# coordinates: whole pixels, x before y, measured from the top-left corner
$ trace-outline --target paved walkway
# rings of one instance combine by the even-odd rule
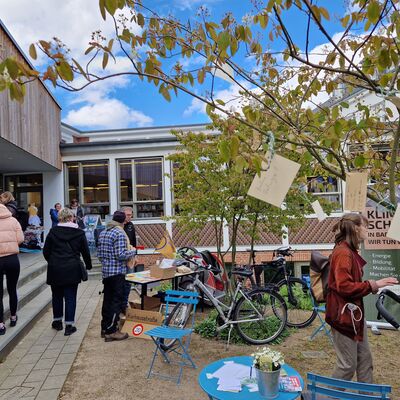
[[[98,294],[102,283],[98,280],[90,280],[79,285],[76,319],[77,332],[70,336],[64,336],[64,331],[57,332],[51,328],[52,314],[51,309],[41,318],[27,335],[8,356],[5,362],[0,365],[0,400],[28,399],[33,400],[56,400],[64,383],[82,342],[89,324],[100,298]]]

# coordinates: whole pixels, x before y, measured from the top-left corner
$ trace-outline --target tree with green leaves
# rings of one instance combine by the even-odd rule
[[[284,208],[279,208],[248,196],[247,192],[253,178],[259,168],[257,164],[265,161],[265,151],[269,146],[261,143],[254,131],[236,120],[226,119],[213,115],[213,123],[210,127],[216,134],[173,131],[180,144],[177,152],[169,156],[174,165],[174,200],[178,211],[174,218],[179,226],[192,232],[196,232],[196,228],[210,222],[212,223],[218,254],[223,261],[227,253],[231,253],[233,265],[235,261],[238,234],[240,228],[249,236],[252,249],[262,230],[281,236],[283,226],[295,229],[301,226],[305,214],[310,211],[308,194],[304,193],[300,178],[307,173],[303,170],[299,179],[287,195]],[[223,249],[223,229],[225,224],[229,224],[229,249]],[[297,160],[300,155],[281,148],[279,153],[288,153]],[[245,162],[247,157],[251,162]]]
[[[285,143],[301,153],[300,162],[313,164],[315,174],[329,175],[345,180],[347,171],[367,168],[376,182],[375,188],[368,196],[392,209],[396,201],[396,188],[399,182],[397,159],[400,143],[400,124],[398,116],[400,110],[399,43],[400,24],[399,0],[352,0],[339,20],[343,30],[337,35],[330,34],[327,24],[334,17],[329,10],[310,0],[276,0],[249,2],[249,12],[239,21],[229,12],[219,21],[213,21],[203,7],[192,20],[183,22],[171,16],[164,16],[151,9],[151,3],[144,0],[99,0],[99,10],[103,19],[111,18],[115,26],[114,37],[106,38],[99,31],[93,34],[83,59],[71,54],[60,40],[42,40],[30,46],[29,53],[33,59],[39,50],[48,57],[49,65],[39,73],[29,68],[16,59],[10,58],[0,63],[0,90],[9,89],[12,99],[23,99],[24,87],[29,80],[39,78],[70,91],[81,90],[100,81],[122,75],[136,77],[156,86],[159,92],[167,101],[171,101],[171,94],[186,93],[207,105],[208,114],[218,112],[254,130],[268,140],[269,131],[273,131],[276,143]],[[349,103],[343,102],[332,106],[320,104],[319,97],[321,93],[331,94],[344,87],[347,93],[362,90],[388,100],[384,119],[373,114],[368,106],[360,103],[349,113]],[[221,99],[216,98],[215,83],[218,76],[226,77],[239,89],[242,102],[239,109],[233,109]],[[99,74],[93,66],[100,56],[103,69],[121,54],[129,60],[131,66],[122,72]],[[288,18],[291,13],[296,13],[296,27],[303,25],[305,35],[299,40],[295,40]],[[310,36],[326,44],[316,55],[310,48]],[[237,155],[232,156],[232,161],[251,165],[256,160],[252,154],[244,160]],[[194,57],[200,61],[196,67],[183,67],[182,59]],[[243,61],[246,57],[255,59],[254,67],[246,70]],[[360,144],[351,151],[349,145]],[[378,147],[382,142],[386,151]],[[199,93],[198,84],[204,90]]]

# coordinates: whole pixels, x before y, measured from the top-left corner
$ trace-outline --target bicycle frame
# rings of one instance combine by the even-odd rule
[[[216,309],[219,315],[224,322],[224,324],[216,329],[218,332],[223,330],[228,326],[232,326],[239,323],[252,322],[260,320],[263,320],[263,317],[254,305],[250,302],[251,306],[258,315],[258,319],[246,319],[238,321],[232,320],[232,314],[236,306],[239,293],[244,297],[250,300],[246,292],[242,290],[242,286],[240,282],[236,287],[234,294],[233,294],[231,302],[229,306],[223,303],[212,295],[206,286],[202,283],[197,274],[195,279],[192,284],[202,292],[206,296]],[[224,310],[226,311],[226,316],[225,314]]]

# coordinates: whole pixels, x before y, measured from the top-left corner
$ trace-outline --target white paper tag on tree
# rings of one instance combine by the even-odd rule
[[[387,232],[386,237],[400,241],[400,204],[398,204],[397,207],[396,211],[391,221],[391,224],[388,231]]]
[[[346,185],[345,202],[344,209],[347,211],[356,211],[363,212],[366,206],[367,192],[368,176],[368,172],[350,172],[346,174]]]
[[[253,197],[266,202],[275,206],[280,207],[301,165],[289,159],[287,159],[277,154],[275,154],[268,169],[266,163],[263,163],[262,167],[263,171],[261,172],[260,176],[256,174],[249,189],[248,194]]]
[[[320,222],[326,219],[327,217],[327,216],[323,210],[321,205],[317,199],[316,201],[312,202],[311,205],[313,209],[315,214],[316,214],[318,219]]]

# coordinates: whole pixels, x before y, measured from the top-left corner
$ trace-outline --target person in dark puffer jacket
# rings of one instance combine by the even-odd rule
[[[81,261],[80,256],[82,255],[87,271],[92,268],[91,258],[85,232],[79,228],[77,224],[73,222],[74,215],[70,209],[65,208],[58,213],[59,222],[57,226],[52,228],[47,236],[43,250],[43,254],[48,263],[47,276],[47,284],[51,285],[52,295],[53,317],[52,328],[58,330],[62,330],[63,308],[65,301],[65,330],[64,335],[68,336],[77,331],[77,329],[74,325],[78,284],[81,282]]]

